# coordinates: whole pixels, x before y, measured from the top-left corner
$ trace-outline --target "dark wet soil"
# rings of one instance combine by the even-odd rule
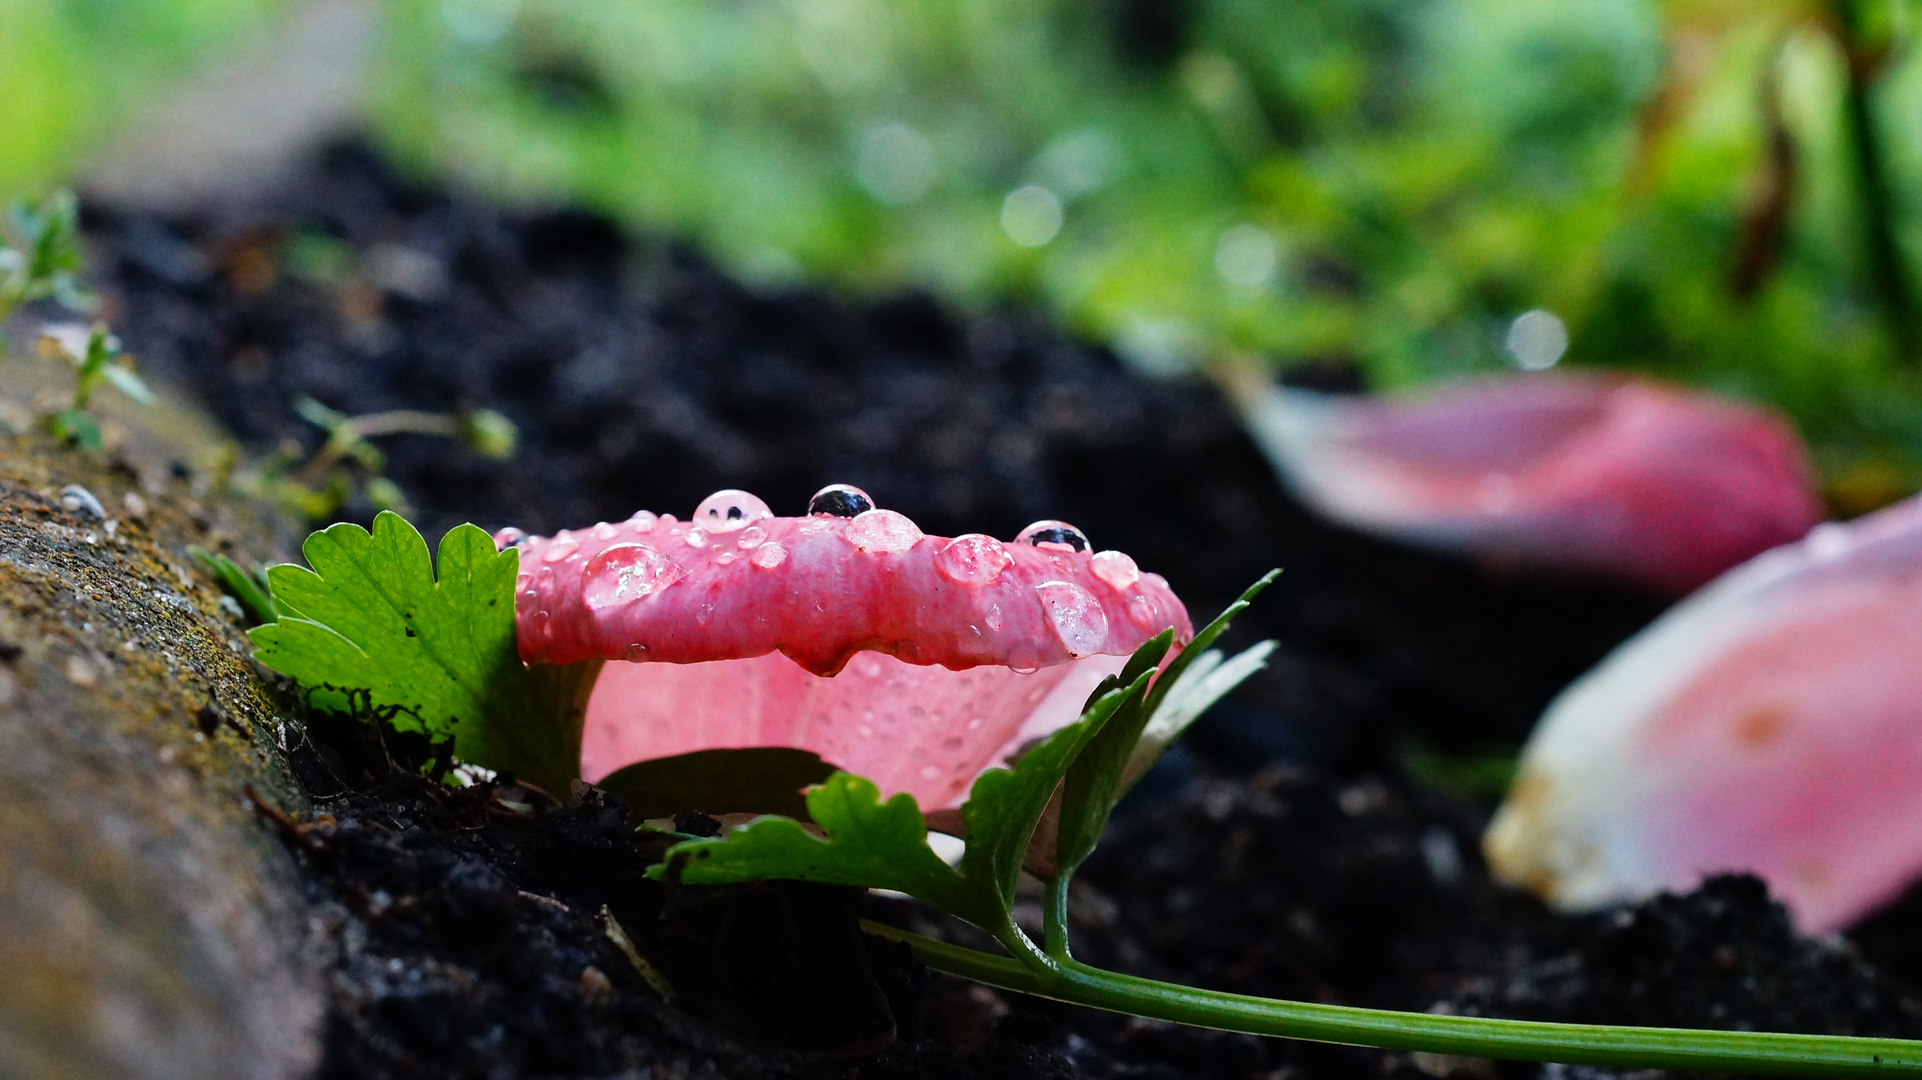
[[[290,407],[304,393],[341,412],[492,407],[520,425],[521,452],[505,464],[429,436],[386,438],[387,469],[429,534],[462,520],[548,531],[651,509],[684,514],[713,489],[744,487],[791,514],[823,483],[853,482],[934,533],[1014,533],[1031,520],[1058,516],[1159,571],[1204,619],[1271,565],[1287,572],[1236,632],[1282,642],[1272,667],[1210,716],[1132,800],[1083,878],[1074,907],[1080,952],[1121,969],[1222,989],[1384,1006],[1551,1018],[1922,1035],[1922,939],[1899,907],[1854,946],[1798,939],[1755,882],[1732,878],[1623,912],[1569,919],[1490,882],[1476,852],[1486,805],[1413,778],[1476,780],[1469,754],[1511,751],[1550,696],[1659,610],[1659,602],[1598,583],[1519,576],[1397,547],[1322,524],[1286,497],[1213,389],[1198,380],[1150,381],[1019,311],[962,316],[915,295],[868,302],[745,288],[675,244],[631,237],[580,211],[511,210],[399,179],[362,149],[330,151],[291,188],[175,221],[93,206],[87,220],[110,316],[149,374],[200,395],[255,453],[320,438]],[[414,750],[322,717],[303,759],[304,779],[328,817],[284,825],[336,953],[325,1075],[342,1077],[891,1076],[1319,1077],[1487,1072],[1491,1066],[1203,1032],[1018,999],[927,973],[853,931],[857,908],[922,926],[927,916],[901,905],[798,887],[666,892],[639,877],[653,854],[609,801],[546,809],[521,789],[446,789],[411,773]],[[608,934],[603,906],[678,995],[667,1005]],[[1589,1070],[1501,1066],[1503,1075],[1601,1076]]]

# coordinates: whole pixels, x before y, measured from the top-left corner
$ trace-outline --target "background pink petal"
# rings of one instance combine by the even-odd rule
[[[1710,872],[1741,869],[1762,875],[1809,932],[1838,928],[1891,897],[1922,874],[1922,499],[1914,499],[1855,523],[1823,525],[1802,542],[1763,555],[1676,608],[1571,688],[1550,708],[1525,754],[1521,778],[1487,835],[1489,855],[1498,872],[1572,906],[1588,906],[1691,885]]]
[[[1542,373],[1463,381],[1423,395],[1396,399],[1332,396],[1262,384],[1241,387],[1251,428],[1295,491],[1324,514],[1361,528],[1520,564],[1605,574],[1664,591],[1686,592],[1749,557],[1803,535],[1822,516],[1805,450],[1795,432],[1775,413],[1717,397],[1614,376]]]

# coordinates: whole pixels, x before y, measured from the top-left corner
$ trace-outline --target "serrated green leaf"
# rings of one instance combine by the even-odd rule
[[[772,880],[797,880],[900,891],[983,927],[997,925],[998,912],[981,904],[981,894],[928,847],[926,822],[913,797],[902,792],[883,802],[873,781],[838,771],[807,793],[808,812],[824,835],[817,835],[792,818],[768,816],[718,838],[686,841],[670,849],[663,863],[650,868],[649,875],[658,878],[678,873],[681,881],[697,884],[725,884]]]
[[[1143,729],[1122,773],[1119,794],[1125,794],[1183,732],[1211,706],[1264,666],[1277,645],[1274,640],[1260,642],[1225,661],[1220,650],[1208,650],[1181,673]]]
[[[900,793],[883,803],[873,782],[842,772],[808,792],[807,809],[823,835],[818,836],[790,818],[766,817],[718,838],[687,841],[669,850],[665,863],[650,870],[657,878],[672,869],[690,884],[718,884],[785,879],[898,890],[994,933],[1011,931],[1010,911],[1023,856],[1041,815],[1073,760],[1131,694],[1138,697],[1150,676],[1144,671],[1131,687],[1114,689],[1098,697],[1077,721],[1042,740],[1009,769],[991,768],[977,778],[961,811],[969,838],[959,868],[951,868],[928,848],[926,820],[911,795]]]
[[[961,810],[968,837],[961,869],[977,887],[991,889],[993,898],[1004,910],[1012,906],[1016,883],[1032,836],[1052,796],[1073,764],[1130,701],[1138,701],[1152,675],[1152,662],[1128,685],[1111,688],[1090,703],[1078,721],[1050,735],[1018,759],[1012,770],[990,769],[978,778]]]
[[[456,754],[465,761],[514,775],[563,797],[578,773],[581,720],[598,663],[528,668],[516,651],[513,592],[518,566],[517,550],[497,551],[489,535],[473,525],[460,525],[444,537],[438,551],[439,579],[421,534],[396,514],[382,512],[370,532],[347,522],[310,535],[302,549],[312,569],[287,564],[269,568],[268,577],[281,618],[250,631],[262,663],[309,686],[368,690],[373,706],[405,708],[433,738],[454,737]]]
[[[1151,717],[1159,711],[1173,687],[1177,684],[1189,664],[1211,646],[1216,639],[1229,628],[1233,618],[1248,607],[1254,599],[1280,576],[1281,570],[1275,569],[1263,575],[1196,635],[1168,665],[1148,696],[1147,707]]]
[[[1268,572],[1197,634],[1161,672],[1152,689],[1126,699],[1108,725],[1069,768],[1064,785],[1054,864],[1056,876],[1071,876],[1094,849],[1116,801],[1126,789],[1125,776],[1145,728],[1165,704],[1173,687],[1179,682],[1194,659],[1227,629],[1232,619],[1278,576],[1279,571]],[[1144,644],[1131,658],[1123,673],[1151,671],[1166,653],[1171,638],[1165,634]]]

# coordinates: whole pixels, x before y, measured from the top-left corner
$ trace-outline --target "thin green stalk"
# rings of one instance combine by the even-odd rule
[[[1071,961],[1067,931],[1068,913],[1068,892],[1069,880],[1065,877],[1058,877],[1047,880],[1044,896],[1044,925],[1043,948],[1048,957],[1059,962]]]
[[[1895,212],[1884,146],[1872,99],[1876,62],[1866,34],[1859,3],[1849,0],[1833,0],[1831,6],[1847,72],[1842,106],[1845,132],[1857,181],[1859,221],[1871,285],[1879,297],[1893,342],[1902,360],[1912,362],[1922,359],[1922,346],[1915,321],[1909,281],[1895,234]]]
[[[1111,1011],[1203,1027],[1261,1035],[1463,1056],[1571,1064],[1830,1077],[1922,1073],[1922,1043],[1907,1040],[1554,1023],[1380,1010],[1277,1000],[1189,988],[1095,969],[1071,960],[1033,965],[968,949],[865,920],[866,931],[908,945],[926,966],[1008,990]]]

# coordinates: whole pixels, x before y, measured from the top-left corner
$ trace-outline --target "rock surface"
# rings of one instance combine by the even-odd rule
[[[307,922],[286,854],[259,825],[253,799],[297,811],[301,799],[281,752],[293,731],[242,646],[241,628],[186,548],[231,549],[236,536],[275,537],[271,519],[222,506],[185,463],[219,443],[210,427],[164,406],[105,417],[111,449],[105,454],[58,446],[32,429],[30,407],[9,397],[0,443],[0,843],[0,1078],[272,1078],[305,1075],[316,1055],[321,1010],[317,979],[302,951]],[[16,352],[4,360],[8,390],[33,394],[36,362]]]

